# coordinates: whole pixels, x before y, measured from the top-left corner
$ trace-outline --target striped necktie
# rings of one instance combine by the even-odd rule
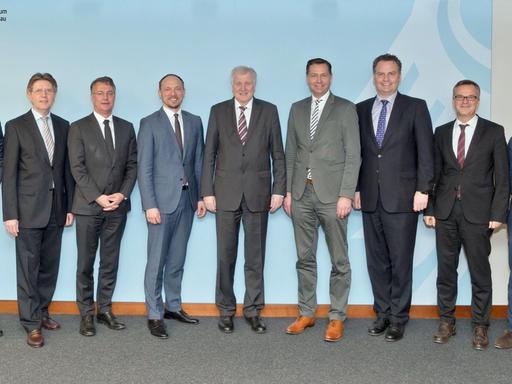
[[[50,164],[53,164],[54,149],[55,145],[54,140],[50,131],[49,125],[48,122],[49,117],[47,116],[41,118],[42,122],[42,128],[43,138],[50,162]]]
[[[247,123],[244,112],[246,108],[245,106],[240,106],[240,115],[238,125],[238,132],[240,139],[242,145],[245,145],[247,137],[248,130],[247,129]]]
[[[310,125],[310,139],[312,140],[316,132],[318,126],[319,118],[319,105],[321,101],[321,99],[316,99],[314,107],[313,112],[311,116]]]

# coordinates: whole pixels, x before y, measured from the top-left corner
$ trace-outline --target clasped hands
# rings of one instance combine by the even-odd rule
[[[115,193],[108,195],[103,194],[96,198],[96,203],[102,207],[103,211],[112,211],[116,210],[124,199],[125,198],[123,194],[118,192],[119,193]]]

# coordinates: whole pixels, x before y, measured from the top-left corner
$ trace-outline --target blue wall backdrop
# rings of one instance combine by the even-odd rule
[[[167,72],[178,73],[185,79],[187,93],[183,108],[201,116],[206,127],[210,105],[231,97],[229,74],[232,67],[241,64],[251,65],[258,73],[257,96],[278,105],[284,138],[290,103],[309,95],[305,80],[305,63],[310,57],[324,57],[333,63],[334,78],[332,92],[356,102],[373,95],[371,63],[375,56],[388,51],[398,55],[403,63],[402,92],[426,99],[435,126],[452,119],[451,88],[461,78],[471,78],[480,83],[483,92],[479,114],[489,118],[490,107],[491,41],[491,0],[389,0],[385,2],[370,0],[273,0],[247,1],[239,0],[141,1],[57,0],[52,2],[3,0],[0,4],[5,20],[0,22],[0,119],[2,123],[25,112],[29,107],[25,94],[26,83],[31,74],[40,71],[52,73],[60,85],[53,112],[73,121],[90,113],[89,85],[92,79],[104,75],[112,76],[118,85],[115,114],[133,122],[137,130],[139,120],[160,107],[157,91],[158,80]],[[291,222],[282,210],[269,218],[265,279],[267,303],[295,303],[297,283],[295,269],[296,256]],[[216,269],[215,226],[213,214],[195,221],[189,247],[183,286],[183,301],[196,303],[213,302]],[[146,227],[137,187],[132,196],[133,203],[122,245],[119,276],[114,301],[144,301],[143,280],[146,256]],[[414,262],[414,304],[435,304],[436,257],[433,232],[420,223]],[[367,270],[360,212],[353,212],[349,220],[349,246],[353,275],[350,304],[368,304],[373,302]],[[55,300],[75,300],[76,233],[73,226],[64,231],[61,267]],[[0,299],[16,299],[14,240],[0,230]],[[330,262],[322,234],[318,254],[318,302],[327,303]],[[461,258],[459,304],[470,304],[470,285],[465,260]],[[236,278],[236,292],[239,302],[243,296],[243,253],[240,247]]]

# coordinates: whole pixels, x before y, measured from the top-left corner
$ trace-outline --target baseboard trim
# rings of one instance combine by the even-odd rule
[[[293,304],[267,304],[262,312],[262,316],[267,317],[296,317],[298,313],[297,306]],[[146,311],[145,303],[140,302],[117,302],[113,304],[113,312],[119,315],[146,316]],[[218,316],[218,310],[214,304],[204,303],[184,303],[183,308],[191,315],[202,317],[207,317]],[[438,318],[438,313],[437,306],[431,305],[412,305],[410,313],[411,318],[425,319]],[[50,313],[55,314],[77,315],[79,313],[75,302],[67,301],[58,301],[52,303],[50,307]],[[349,305],[347,313],[349,318],[370,318],[374,317],[373,307],[370,305]],[[0,300],[0,313],[7,314],[18,314],[17,301],[13,300]],[[493,319],[505,319],[507,316],[507,306],[503,305],[493,306],[491,315]],[[470,306],[456,306],[456,318],[471,318],[471,310]],[[317,317],[327,317],[330,305],[318,305],[317,313]],[[242,305],[237,305],[237,315],[242,316]]]

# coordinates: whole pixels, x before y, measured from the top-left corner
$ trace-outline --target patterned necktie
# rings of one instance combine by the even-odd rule
[[[319,118],[319,105],[321,101],[321,99],[316,99],[315,102],[314,108],[311,116],[310,125],[310,139],[312,140],[316,132],[318,126]]]
[[[114,160],[114,148],[113,139],[110,126],[109,124],[109,120],[105,119],[103,123],[104,123],[104,133],[107,150],[112,160],[113,158]]]
[[[244,112],[246,108],[245,106],[240,106],[240,115],[238,125],[238,132],[240,139],[242,145],[245,145],[247,137],[248,130],[247,129],[247,124]]]
[[[385,132],[386,124],[387,104],[390,102],[387,100],[381,100],[382,106],[379,116],[378,121],[376,135],[376,140],[379,148],[381,148],[384,137]]]
[[[174,119],[174,124],[176,139],[178,144],[179,150],[180,148],[181,155],[183,158],[183,145],[181,132],[181,128],[180,123],[178,118],[180,114],[176,113],[174,115],[175,121]]]
[[[321,101],[321,99],[317,99],[314,106],[313,111],[311,115],[310,126],[310,140],[313,140],[315,134],[318,126],[319,118],[319,105]],[[312,176],[311,169],[307,168],[306,180],[312,180]]]
[[[465,128],[470,125],[468,124],[459,124],[460,130],[460,134],[458,139],[457,152],[457,161],[460,167],[463,168],[464,164],[465,156]]]
[[[51,134],[48,122],[49,116],[41,117],[43,129],[43,138],[50,162],[50,164],[53,164],[54,148],[55,147],[54,140]]]

